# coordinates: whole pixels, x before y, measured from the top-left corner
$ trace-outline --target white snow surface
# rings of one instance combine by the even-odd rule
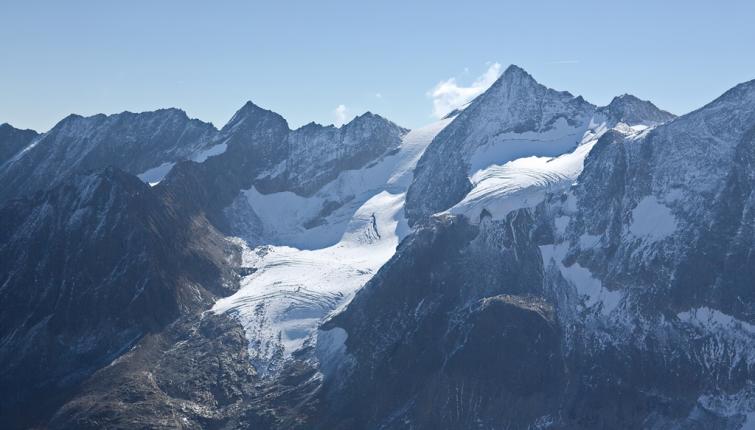
[[[175,162],[166,162],[139,174],[137,176],[141,181],[147,183],[151,186],[154,186],[158,184],[172,168],[175,164]]]
[[[635,237],[644,238],[649,241],[659,241],[675,232],[677,224],[676,219],[669,207],[662,204],[653,196],[645,196],[632,211],[632,222],[629,226],[629,230]]]
[[[539,247],[542,255],[544,268],[554,265],[568,283],[574,288],[579,298],[581,304],[584,308],[597,311],[601,314],[607,316],[619,307],[624,297],[624,293],[619,290],[612,291],[605,288],[600,280],[595,278],[590,271],[575,262],[570,266],[564,266],[563,260],[566,256],[568,249],[568,243],[563,243],[556,245],[544,245]]]
[[[549,193],[565,191],[574,183],[584,168],[584,161],[601,136],[609,130],[602,117],[596,115],[585,128],[570,127],[563,120],[559,120],[554,128],[545,132],[509,133],[496,137],[493,141],[477,149],[471,158],[468,178],[474,187],[463,199],[448,211],[454,214],[464,214],[474,222],[478,220],[482,210],[486,209],[494,219],[501,219],[513,210],[536,206]],[[630,126],[619,122],[613,129],[631,137],[646,132],[649,128],[645,126]],[[520,156],[529,150],[529,154],[556,154],[553,156]],[[670,228],[667,222],[656,234],[662,234]]]
[[[157,185],[170,171],[176,163],[174,162],[165,162],[155,167],[149,169],[137,175],[138,178],[151,186]],[[190,160],[197,162],[204,162],[207,158],[224,153],[227,148],[226,143],[220,143],[207,148],[199,149],[195,151],[189,157]]]
[[[469,179],[474,188],[463,199],[448,211],[454,214],[464,214],[474,221],[478,220],[482,210],[486,209],[494,219],[504,218],[511,211],[526,207],[533,207],[543,200],[546,193],[564,190],[571,186],[582,171],[585,159],[600,137],[608,130],[605,123],[590,122],[586,130],[573,128],[560,121],[554,129],[541,133],[530,132],[518,134],[510,133],[495,139],[494,143],[478,148],[470,160]],[[549,153],[556,156],[531,156],[515,158],[530,147],[530,154]],[[621,130],[627,133],[635,132],[630,128],[626,127]]]
[[[245,247],[242,266],[256,268],[256,272],[244,277],[239,290],[234,295],[218,300],[212,310],[217,313],[229,312],[237,317],[244,327],[249,343],[249,352],[253,363],[261,374],[274,374],[288,357],[312,338],[322,321],[345,306],[355,294],[394,253],[399,242],[409,231],[403,212],[405,193],[411,182],[414,166],[429,143],[452,119],[446,119],[407,133],[398,152],[362,169],[343,172],[312,197],[302,197],[288,191],[264,195],[253,188],[243,193],[263,224],[265,245],[252,249]],[[324,224],[306,230],[302,225],[316,215],[327,200],[348,202],[324,218]]]

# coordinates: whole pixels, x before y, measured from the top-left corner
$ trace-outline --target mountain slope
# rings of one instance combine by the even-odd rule
[[[96,173],[75,176],[46,192],[35,194],[33,198],[13,200],[0,208],[0,300],[4,304],[0,322],[0,376],[2,391],[2,421],[17,426],[33,424],[42,420],[86,377],[122,353],[148,332],[159,329],[181,315],[203,309],[216,296],[229,294],[234,288],[231,260],[236,249],[199,217],[185,218],[165,207],[152,190],[135,177],[113,168]]]

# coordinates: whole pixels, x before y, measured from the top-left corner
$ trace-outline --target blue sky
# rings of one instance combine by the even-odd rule
[[[530,72],[539,82],[560,90],[567,90],[597,104],[607,104],[613,96],[627,92],[654,101],[659,107],[681,114],[703,105],[735,84],[755,78],[755,1],[530,1],[443,2],[384,1],[365,3],[353,1],[127,1],[1,1],[0,6],[0,122],[45,131],[69,113],[89,114],[147,110],[175,106],[220,128],[247,99],[283,115],[293,128],[311,121],[333,124],[370,109],[408,128],[433,122],[435,112],[475,93],[487,84],[491,76],[513,62]]]

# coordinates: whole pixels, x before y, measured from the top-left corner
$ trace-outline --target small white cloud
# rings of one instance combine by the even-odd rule
[[[378,93],[375,94],[375,97],[379,99],[382,99],[382,94],[378,92]]]
[[[348,109],[345,105],[341,104],[335,108],[334,113],[335,120],[333,124],[339,127],[347,122],[348,113]]]
[[[433,115],[438,118],[442,118],[454,110],[462,107],[468,103],[475,97],[489,88],[501,74],[501,65],[493,62],[483,74],[476,78],[470,86],[466,87],[458,85],[455,78],[453,77],[438,83],[433,89],[428,92],[428,96],[432,98],[433,102]]]

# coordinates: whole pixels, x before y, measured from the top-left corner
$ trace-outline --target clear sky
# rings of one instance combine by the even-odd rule
[[[654,101],[659,107],[681,114],[705,104],[735,84],[755,78],[755,0],[725,1],[490,1],[295,1],[75,1],[0,0],[0,122],[44,132],[69,113],[89,114],[180,107],[190,115],[222,126],[247,99],[283,115],[293,128],[314,120],[324,124],[342,121],[369,109],[409,128],[432,122],[436,114],[484,87],[495,74],[514,62],[547,86],[581,95],[595,104],[607,104],[613,96],[627,92]]]

